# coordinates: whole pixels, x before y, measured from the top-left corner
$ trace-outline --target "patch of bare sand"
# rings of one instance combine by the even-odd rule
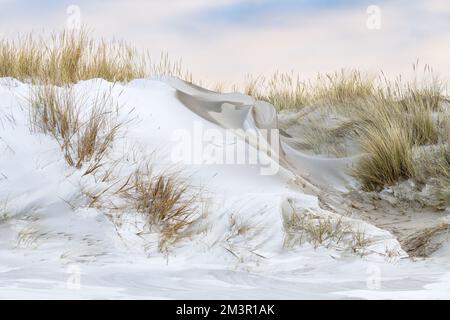
[[[296,157],[291,157],[291,161],[302,160],[295,163],[295,167],[300,169],[295,172],[302,176],[316,187],[322,208],[345,216],[363,220],[377,227],[391,232],[398,240],[406,252],[412,257],[428,257],[438,250],[444,242],[449,241],[450,225],[450,212],[444,211],[439,211],[431,206],[427,194],[416,190],[414,186],[406,182],[396,187],[380,192],[364,192],[359,190],[356,181],[351,177],[350,169],[358,158],[358,147],[351,134],[338,134],[345,129],[343,120],[332,115],[319,108],[309,107],[298,113],[282,113],[278,115],[279,125],[288,135],[282,139],[291,148],[295,150]]]
[[[431,207],[424,205],[418,201],[401,199],[395,197],[387,194],[374,192],[364,192],[355,190],[346,193],[334,192],[329,192],[322,194],[320,198],[321,204],[324,208],[331,209],[343,215],[359,218],[382,229],[389,231],[396,237],[406,252],[412,257],[427,257],[431,255],[440,248],[443,243],[449,239],[450,223],[446,221],[448,213],[444,211],[438,211]]]

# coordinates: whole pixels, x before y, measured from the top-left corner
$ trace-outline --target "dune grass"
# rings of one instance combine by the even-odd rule
[[[316,248],[321,246],[328,247],[332,245],[337,245],[342,241],[346,234],[350,232],[347,226],[343,225],[342,220],[334,220],[330,218],[318,217],[306,214],[302,216],[295,214],[284,221],[285,237],[284,242],[284,246],[289,248],[297,245],[301,245],[306,242],[310,243]]]
[[[358,70],[349,70],[341,69],[340,71],[323,75],[319,74],[314,85],[311,90],[313,93],[311,101],[315,103],[326,104],[333,106],[337,106],[357,100],[365,99],[374,95],[376,91],[376,86],[374,81],[374,77],[365,74]]]
[[[374,94],[376,88],[373,78],[357,70],[347,70],[343,69],[337,72],[326,74],[318,74],[314,81],[302,81],[299,75],[292,73],[287,73],[275,72],[271,77],[249,77],[246,85],[244,89],[245,93],[259,100],[264,100],[271,103],[280,111],[295,111],[309,105],[318,104],[338,105],[352,100],[365,98]]]
[[[403,245],[405,250],[412,256],[417,257],[428,257],[442,247],[442,246],[448,239],[448,235],[450,231],[450,223],[446,222],[442,222],[432,227],[427,228],[418,233],[415,233],[405,240]]]
[[[445,113],[442,107],[445,98],[443,82],[433,75],[433,70],[426,65],[422,74],[414,80],[405,82],[401,77],[389,82],[382,73],[378,78],[355,70],[344,70],[330,74],[318,76],[315,82],[301,82],[288,75],[284,75],[284,81],[278,76],[273,76],[279,84],[288,83],[279,89],[271,91],[264,79],[254,82],[247,92],[257,98],[271,102],[281,111],[297,112],[300,116],[295,120],[301,145],[310,146],[313,151],[337,156],[349,155],[343,142],[356,144],[361,155],[360,159],[356,164],[353,172],[364,190],[377,190],[385,186],[392,185],[404,179],[414,178],[419,174],[414,163],[413,150],[421,146],[449,144],[448,126],[441,118]],[[415,64],[414,71],[419,70]],[[336,148],[337,144],[344,148]]]
[[[106,40],[92,37],[87,27],[80,30],[64,31],[50,35],[33,33],[25,36],[19,36],[15,39],[0,39],[0,77],[11,77],[26,82],[37,84],[43,84],[62,85],[73,84],[83,80],[98,78],[113,82],[127,82],[131,80],[152,75],[159,75],[176,76],[188,82],[194,82],[192,75],[182,67],[181,61],[171,61],[167,54],[161,54],[159,60],[152,61],[148,52],[139,50],[124,41]]]
[[[366,127],[360,142],[362,150],[364,154],[355,167],[354,173],[360,182],[364,190],[371,191],[382,187],[386,185],[391,185],[402,179],[407,179],[413,176],[414,172],[414,168],[412,160],[411,143],[411,139],[407,130],[394,121],[390,122],[385,119],[386,123],[375,125],[371,127]]]
[[[414,163],[413,150],[422,146],[435,145],[439,143],[447,143],[447,141],[440,141],[439,123],[434,119],[434,114],[440,111],[440,107],[444,96],[439,92],[439,100],[436,93],[438,89],[424,90],[418,87],[413,88],[409,83],[403,90],[397,81],[393,86],[387,87],[383,91],[379,90],[375,96],[368,99],[363,99],[356,108],[352,108],[353,114],[353,119],[357,121],[360,138],[359,142],[364,155],[355,168],[355,174],[362,184],[364,189],[373,190],[387,185],[391,185],[403,179],[414,178],[420,174],[416,169],[417,167]],[[391,88],[395,88],[394,93]]]
[[[259,100],[263,100],[271,103],[279,110],[292,110],[298,109],[308,104],[310,100],[310,98],[306,84],[301,81],[298,76],[296,76],[292,73],[284,73],[276,72],[270,78],[260,77],[249,77],[244,88],[245,93]]]
[[[427,202],[429,203],[439,210],[445,210],[450,204],[450,159],[449,144],[441,144],[415,152],[414,162],[415,168],[415,180],[422,185],[428,184],[431,189],[427,197]]]
[[[89,32],[84,29],[80,31],[65,31],[49,36],[31,34],[26,36],[20,36],[14,40],[0,40],[0,77],[13,77],[22,81],[31,81],[35,83],[53,84],[58,85],[75,83],[81,80],[100,78],[110,81],[127,81],[145,76],[147,68],[145,56],[140,53],[134,48],[124,42],[114,41],[95,40],[89,37]]]
[[[199,211],[197,204],[198,196],[188,184],[175,172],[166,172],[159,174],[153,172],[151,164],[147,163],[138,167],[131,175],[127,181],[126,186],[121,189],[118,195],[126,200],[133,209],[142,214],[150,230],[159,232],[159,250],[166,253],[177,242],[188,235],[188,228],[200,218]]]
[[[131,214],[133,220],[132,224],[136,226],[137,234],[141,236],[155,233],[158,237],[158,250],[167,255],[181,240],[189,238],[200,231],[196,227],[200,226],[199,222],[205,215],[205,204],[198,189],[188,183],[186,179],[182,178],[181,172],[174,170],[166,170],[162,172],[156,172],[153,168],[152,161],[143,155],[138,155],[139,159],[133,160],[132,166],[123,171],[124,167],[106,166],[97,171],[93,172],[97,185],[83,189],[83,194],[86,198],[88,207],[102,211],[112,218],[113,222],[119,227],[127,220],[127,216]]]
[[[67,164],[80,170],[84,165],[86,175],[92,172],[102,165],[102,160],[111,146],[121,126],[117,121],[111,108],[114,104],[108,92],[100,94],[90,103],[90,108],[83,108],[88,102],[78,97],[70,87],[60,88],[53,86],[46,85],[34,87],[31,91],[30,101],[30,123],[33,131],[51,135],[59,144]]]

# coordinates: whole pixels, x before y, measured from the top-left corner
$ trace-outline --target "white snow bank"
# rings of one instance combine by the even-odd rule
[[[362,230],[370,241],[369,256],[361,258],[333,248],[314,248],[307,244],[289,249],[284,247],[284,221],[293,215],[311,214],[336,220],[338,215],[321,209],[315,194],[315,179],[319,179],[318,184],[328,182],[337,187],[344,187],[350,180],[342,171],[342,165],[305,156],[290,148],[282,141],[278,161],[273,155],[256,164],[206,164],[196,158],[193,164],[178,163],[191,184],[204,189],[207,212],[202,223],[202,229],[188,241],[181,242],[168,257],[156,252],[155,235],[140,238],[131,225],[115,226],[109,218],[97,210],[84,208],[83,188],[96,188],[95,180],[67,167],[56,142],[47,136],[29,132],[27,105],[23,98],[28,96],[28,86],[12,79],[0,79],[0,253],[0,297],[158,298],[337,298],[343,295],[363,296],[358,290],[367,288],[367,271],[375,264],[394,276],[385,278],[390,282],[408,278],[411,269],[414,276],[418,267],[409,261],[386,262],[386,258],[403,258],[405,254],[390,233],[358,220],[342,218],[351,229]],[[225,135],[228,129],[252,129],[256,138],[261,138],[263,129],[276,129],[276,114],[271,106],[240,94],[219,94],[196,87],[174,78],[136,80],[126,85],[112,84],[102,80],[83,81],[75,86],[76,95],[95,96],[99,91],[109,91],[120,106],[119,118],[128,123],[126,131],[116,142],[110,156],[112,160],[121,158],[132,164],[133,150],[141,154],[156,153],[152,160],[157,168],[173,167],[173,150],[181,146],[176,132],[190,133],[192,146],[218,153],[234,148],[236,144],[200,137],[194,133],[199,128],[204,132],[209,130]],[[441,267],[434,265],[434,278],[427,274],[418,282],[403,284],[406,290],[415,290],[418,286],[440,280]],[[260,140],[248,139],[246,152],[259,147]],[[274,167],[279,163],[280,167],[275,175],[263,175],[263,169]],[[279,140],[270,140],[266,148],[274,149]],[[304,170],[309,171],[307,176],[301,176]]]

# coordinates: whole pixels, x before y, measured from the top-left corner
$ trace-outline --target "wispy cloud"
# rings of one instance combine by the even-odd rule
[[[0,32],[9,35],[34,29],[63,29],[68,16],[66,10],[69,4],[80,5],[82,21],[95,30],[95,34],[110,37],[122,38],[147,48],[156,55],[165,50],[175,57],[182,57],[185,63],[195,74],[213,81],[223,80],[233,82],[244,77],[246,73],[265,74],[278,70],[286,71],[293,70],[311,76],[318,72],[332,71],[344,67],[362,68],[376,71],[382,69],[391,74],[407,71],[416,59],[433,66],[445,76],[450,76],[450,2],[446,0],[375,1],[287,0],[124,0],[101,1],[97,0],[62,1],[0,0]],[[378,5],[381,10],[382,26],[380,30],[369,30],[366,25],[368,15],[366,10],[369,4]]]
[[[341,8],[350,8],[358,4],[364,6],[364,1],[349,0],[345,1],[315,0],[250,0],[244,1],[244,0],[222,8],[215,8],[205,9],[198,12],[194,15],[195,21],[206,23],[218,23],[238,25],[264,25],[271,22],[274,18],[278,22],[282,22],[280,18],[287,14],[298,14],[302,15],[306,13]]]

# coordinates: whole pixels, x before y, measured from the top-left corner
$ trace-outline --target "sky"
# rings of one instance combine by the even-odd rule
[[[148,49],[152,56],[157,57],[165,51],[175,60],[182,59],[183,63],[196,77],[212,82],[237,83],[249,75],[268,75],[276,71],[299,73],[302,78],[314,77],[318,72],[331,72],[344,68],[356,68],[373,72],[383,71],[391,76],[412,74],[412,64],[418,60],[421,65],[428,64],[445,79],[450,78],[450,0],[402,0],[392,1],[374,0],[370,1],[342,0],[141,0],[68,0],[0,0],[0,37],[13,37],[23,33],[61,30],[79,21],[90,28],[95,36],[99,37],[123,39],[140,48]]]

